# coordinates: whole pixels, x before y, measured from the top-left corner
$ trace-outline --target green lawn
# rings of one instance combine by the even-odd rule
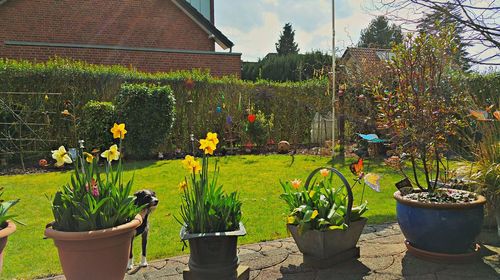
[[[287,237],[285,225],[286,204],[278,198],[281,191],[279,179],[288,180],[299,178],[304,180],[308,173],[317,167],[325,165],[330,158],[314,156],[296,156],[294,164],[290,167],[291,156],[272,155],[270,156],[237,156],[220,158],[220,181],[228,191],[238,190],[243,204],[243,218],[248,234],[239,240],[241,244]],[[11,199],[19,197],[22,201],[12,210],[28,226],[18,226],[17,232],[10,237],[5,253],[3,277],[22,279],[51,275],[61,273],[56,249],[52,241],[43,239],[44,225],[53,220],[47,196],[53,195],[58,188],[67,182],[71,172],[51,173],[31,175],[0,176],[0,186],[5,187],[4,199]],[[127,164],[126,178],[135,174],[135,190],[146,188],[155,190],[161,203],[151,219],[151,230],[148,248],[148,256],[149,260],[184,254],[179,236],[180,226],[173,217],[179,213],[180,197],[177,185],[186,174],[179,161],[154,161],[138,162]],[[369,223],[380,223],[395,220],[395,202],[392,198],[392,194],[395,190],[394,184],[401,177],[380,162],[365,161],[365,170],[382,174],[381,184],[382,190],[379,194],[366,188],[365,197],[369,202],[369,210],[366,215],[369,219]],[[353,177],[350,173],[347,165],[339,167],[351,183]],[[140,242],[136,242],[135,250],[136,262],[138,262]],[[357,205],[361,188],[357,186],[355,191]]]

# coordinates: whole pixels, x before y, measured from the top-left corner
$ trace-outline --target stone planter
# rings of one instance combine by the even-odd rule
[[[326,266],[330,262],[335,263],[335,259],[341,260],[354,257],[360,253],[356,249],[356,245],[367,221],[366,217],[350,223],[348,228],[344,230],[339,229],[322,231],[316,230],[309,230],[302,233],[302,234],[298,232],[298,226],[292,225],[287,226],[300,251],[303,255],[305,265],[306,264],[310,264],[314,266],[321,266],[324,262]]]
[[[303,255],[304,263],[313,267],[322,268],[353,258],[359,257],[360,251],[356,246],[367,220],[365,217],[355,221],[350,220],[353,203],[353,195],[352,190],[348,182],[339,170],[332,168],[326,168],[340,179],[343,183],[347,192],[347,210],[344,219],[344,223],[348,225],[346,230],[339,229],[322,231],[316,230],[308,230],[300,233],[297,225],[287,225],[288,229],[292,235],[300,251]],[[306,190],[317,172],[325,168],[321,167],[313,171],[308,177],[305,184]]]
[[[246,235],[246,230],[241,222],[239,230],[228,232],[204,233],[199,233],[191,234],[187,232],[185,227],[182,227],[180,234],[182,240],[188,240],[190,249],[189,268],[189,278],[184,273],[184,278],[195,279],[239,279],[237,269],[238,269],[239,261],[237,254],[237,237]]]
[[[8,236],[15,232],[16,230],[16,225],[10,220],[5,223],[7,223],[6,227],[1,230],[0,231],[0,274],[1,274],[3,267],[3,252],[5,247],[7,243]]]
[[[444,254],[467,254],[474,250],[475,244],[475,239],[479,234],[482,228],[484,211],[485,198],[479,195],[476,201],[469,203],[424,203],[404,198],[398,191],[393,194],[397,202],[397,217],[400,228],[407,241],[412,246],[418,249],[426,251]]]
[[[101,230],[82,232],[66,232],[58,231],[48,227],[45,231],[45,236],[54,240],[55,246],[57,247],[61,264],[65,277],[72,280],[83,280],[87,279],[100,280],[120,280],[124,278],[127,269],[127,265],[131,241],[137,227],[141,225],[142,221],[142,217],[138,215],[131,222],[115,227]]]

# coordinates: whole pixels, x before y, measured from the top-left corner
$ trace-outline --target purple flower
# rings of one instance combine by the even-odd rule
[[[232,117],[231,116],[227,116],[226,120],[227,124],[231,125],[232,123]]]

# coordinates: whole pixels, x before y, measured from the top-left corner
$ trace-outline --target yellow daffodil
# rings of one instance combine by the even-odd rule
[[[94,156],[92,154],[85,152],[82,154],[85,156],[85,160],[89,163],[92,163],[94,158]]]
[[[109,150],[104,151],[101,155],[101,157],[105,158],[110,162],[114,160],[118,160],[120,156],[120,152],[118,150],[118,146],[115,144],[111,146]]]
[[[189,185],[185,182],[187,181],[183,181],[179,183],[178,187],[181,192],[186,190],[188,186]]]
[[[311,215],[311,219],[315,219],[317,216],[319,214],[317,210],[314,210],[312,214]]]
[[[127,132],[126,128],[125,130],[125,125],[124,123],[120,124],[114,123],[114,124],[110,131],[111,131],[112,134],[114,139],[119,138],[124,139],[125,135]]]
[[[183,159],[181,163],[185,166],[184,167],[187,169],[191,169],[193,161],[194,162],[195,162],[195,158],[194,157],[190,155],[186,155],[184,161]]]
[[[219,141],[217,137],[217,133],[208,132],[207,135],[206,140],[209,141],[213,142],[215,146],[219,143]]]
[[[322,177],[326,177],[328,176],[330,172],[329,170],[325,168],[326,169],[322,169],[320,170],[320,174]]]
[[[69,111],[66,109],[62,111],[61,114],[67,116],[71,115]]]
[[[200,141],[200,145],[199,149],[204,151],[205,154],[209,154],[212,155],[216,148],[216,144],[213,144],[215,143],[206,139],[201,139]]]
[[[194,171],[192,172],[199,173],[200,173],[201,169],[202,169],[200,164],[197,160],[193,165],[192,170]]]
[[[302,180],[296,179],[291,181],[292,186],[294,189],[298,189],[300,186],[302,182],[300,181]]]
[[[287,224],[294,224],[296,223],[296,219],[295,216],[288,216],[287,219]]]
[[[71,158],[67,152],[64,146],[60,146],[58,150],[53,150],[52,153],[52,158],[56,160],[55,166],[58,167],[59,167],[64,165],[64,163],[68,163],[68,164],[72,163],[72,159]]]
[[[196,161],[195,157],[188,155],[187,154],[185,158],[182,162],[185,168],[196,173],[199,173],[201,170],[201,166],[197,160]]]
[[[313,191],[312,189],[309,193],[309,197],[312,198],[313,198],[313,197],[315,193],[314,189]]]

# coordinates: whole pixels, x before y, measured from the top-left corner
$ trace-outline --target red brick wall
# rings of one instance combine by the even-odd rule
[[[54,56],[73,58],[99,64],[114,64],[131,65],[145,71],[163,71],[198,68],[211,68],[213,74],[235,74],[239,76],[241,63],[238,56],[202,55],[121,51],[114,50],[56,48],[13,46],[5,45],[3,41],[17,41],[51,43],[107,45],[117,46],[206,51],[215,51],[214,39],[208,39],[208,34],[169,0],[24,0],[9,0],[0,7],[0,57],[45,60]],[[230,65],[220,64],[222,62],[232,63]]]

